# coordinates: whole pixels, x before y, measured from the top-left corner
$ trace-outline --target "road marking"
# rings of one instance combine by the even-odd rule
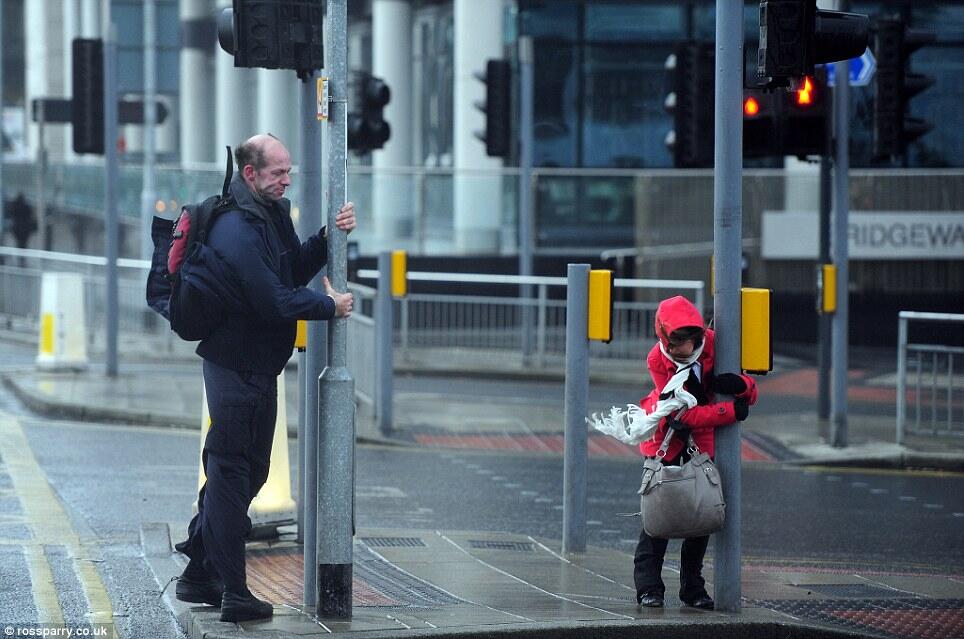
[[[42,548],[46,545],[62,545],[69,548],[74,568],[89,606],[89,620],[91,624],[112,624],[113,607],[104,585],[93,563],[100,559],[97,545],[81,540],[73,529],[70,519],[35,458],[18,418],[0,410],[0,453],[6,462],[6,468],[34,535],[33,540],[24,544],[30,569],[33,591],[41,623],[63,624],[63,615],[53,583],[52,570]]]

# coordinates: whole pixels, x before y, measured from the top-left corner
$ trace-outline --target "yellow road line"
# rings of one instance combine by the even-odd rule
[[[43,551],[44,545],[63,545],[68,549],[77,575],[89,605],[91,623],[112,623],[113,606],[105,587],[91,559],[99,556],[99,550],[95,543],[82,541],[72,527],[69,516],[56,496],[34,456],[19,421],[11,415],[0,411],[0,450],[13,484],[34,534],[33,541],[24,544],[31,569],[34,595],[42,623],[63,624],[62,611],[58,602],[51,569]]]

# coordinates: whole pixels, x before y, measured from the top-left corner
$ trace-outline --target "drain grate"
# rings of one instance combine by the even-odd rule
[[[864,583],[857,583],[853,584],[797,584],[795,587],[834,597],[857,598],[906,598],[911,595],[907,592],[875,586]]]
[[[511,551],[528,552],[533,552],[535,546],[530,542],[516,542],[500,541],[478,540],[469,540],[468,542],[471,548],[482,549]]]
[[[463,601],[430,583],[402,570],[377,556],[371,549],[365,546],[356,546],[354,557],[354,575],[363,580],[374,590],[397,601],[396,605],[425,608],[433,608],[445,605],[464,603]]]
[[[369,547],[426,547],[425,543],[420,538],[408,537],[364,537],[360,540]]]

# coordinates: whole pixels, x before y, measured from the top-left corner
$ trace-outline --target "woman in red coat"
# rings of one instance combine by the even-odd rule
[[[714,428],[746,419],[749,406],[755,403],[757,395],[755,383],[748,376],[729,373],[714,376],[714,330],[705,328],[701,314],[692,303],[679,295],[661,302],[656,312],[655,327],[658,340],[647,356],[647,366],[656,387],[639,404],[648,414],[653,412],[668,381],[682,368],[689,367],[689,377],[682,387],[697,400],[697,405],[687,409],[678,422],[669,417],[662,420],[653,436],[639,445],[643,456],[655,457],[668,429],[690,430],[698,448],[712,457],[714,453]],[[665,586],[660,576],[668,539],[652,538],[642,530],[634,558],[634,580],[639,604],[648,607],[663,607]],[[706,591],[701,571],[709,536],[684,539],[681,548],[680,583],[679,598],[685,605],[702,609],[713,609],[715,603]],[[685,447],[687,432],[678,432],[671,441],[663,462],[672,465],[682,464],[689,459]],[[714,392],[735,395],[735,400],[715,402]]]

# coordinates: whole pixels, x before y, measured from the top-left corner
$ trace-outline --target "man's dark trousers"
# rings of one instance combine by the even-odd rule
[[[246,587],[245,554],[245,540],[252,527],[247,512],[251,502],[267,480],[277,408],[277,381],[274,375],[233,371],[204,360],[203,373],[211,422],[201,458],[207,480],[198,494],[198,513],[189,524],[188,540],[177,545],[178,550],[190,557],[193,568],[203,566],[211,576],[219,578],[228,592],[243,593]]]

